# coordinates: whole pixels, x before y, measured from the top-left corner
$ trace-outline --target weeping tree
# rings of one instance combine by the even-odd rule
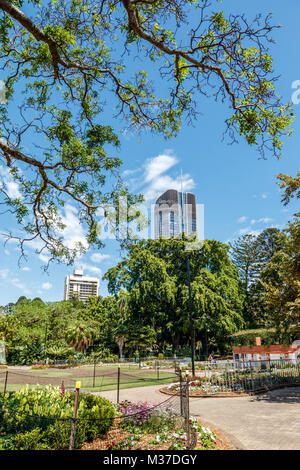
[[[130,332],[127,342],[127,348],[139,353],[139,357],[143,353],[145,353],[157,347],[156,342],[156,333],[154,328],[148,325],[137,327],[137,325],[134,325]]]
[[[271,15],[259,15],[250,19],[243,15],[224,14],[218,0],[87,0],[83,2],[76,0],[0,0],[0,68],[4,87],[1,91],[0,118],[0,159],[4,174],[1,190],[1,204],[14,216],[20,230],[3,234],[18,241],[23,256],[28,242],[41,253],[49,255],[48,261],[54,259],[70,262],[90,246],[102,247],[101,233],[98,222],[99,214],[109,217],[106,204],[116,206],[119,196],[127,196],[129,207],[140,199],[130,195],[119,177],[121,161],[115,152],[120,140],[109,124],[117,115],[126,126],[136,132],[145,129],[169,138],[177,134],[184,118],[194,124],[202,98],[211,96],[230,108],[224,129],[231,143],[243,137],[265,157],[268,151],[280,157],[284,137],[290,134],[293,117],[290,105],[283,103],[275,90],[276,78],[269,49],[278,26],[273,24]],[[70,218],[82,225],[84,235],[75,243],[69,244],[65,231]],[[111,108],[116,114],[110,116]]]
[[[126,347],[130,347],[133,333],[137,342],[144,327],[148,327],[156,333],[156,344],[171,345],[175,353],[182,346],[186,346],[190,340],[189,301],[187,279],[187,266],[184,240],[168,239],[156,240],[142,241],[129,245],[122,261],[116,266],[108,270],[104,278],[108,280],[108,288],[113,295],[125,288],[129,296],[129,319],[131,327]],[[214,240],[206,240],[201,250],[192,252],[190,256],[192,307],[195,330],[195,340],[205,344],[208,328],[210,332],[210,339],[222,352],[226,346],[226,336],[243,327],[244,323],[242,315],[243,295],[240,288],[238,269],[231,262],[228,254],[229,246]]]

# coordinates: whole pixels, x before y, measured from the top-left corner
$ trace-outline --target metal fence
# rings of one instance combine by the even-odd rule
[[[124,367],[128,367],[128,369],[143,368],[151,367],[152,368],[156,368],[158,365],[162,368],[174,368],[176,364],[180,363],[184,363],[186,364],[191,363],[191,357],[185,356],[172,356],[161,358],[148,356],[132,357],[128,357],[116,358],[114,361],[110,358],[96,358],[92,356],[86,356],[79,359],[77,358],[72,358],[72,360],[60,359],[56,359],[48,360],[49,364],[54,365],[69,367],[84,365],[92,365],[95,361],[99,364],[105,365],[120,364]],[[203,356],[201,360],[205,360],[208,358]],[[13,365],[19,365],[14,363]]]
[[[280,360],[242,361],[204,363],[197,369],[195,380],[190,380],[190,387],[191,391],[198,390],[207,394],[225,394],[234,392],[237,393],[242,392],[247,393],[274,388],[285,385],[300,385],[300,363],[296,361],[288,359],[282,359]]]
[[[194,449],[197,442],[197,435],[190,423],[188,383],[182,382],[181,392],[172,396],[158,404],[150,406],[138,412],[134,410],[133,405],[126,407],[119,405],[119,410],[124,410],[115,417],[103,417],[97,419],[78,417],[77,413],[80,390],[75,389],[74,409],[73,416],[66,417],[44,416],[36,414],[30,408],[23,403],[21,407],[14,408],[9,399],[14,393],[6,393],[0,400],[0,435],[5,441],[6,435],[23,435],[23,441],[21,437],[17,444],[23,446],[18,450],[32,450],[31,446],[34,435],[24,435],[27,431],[31,432],[36,429],[37,433],[46,433],[48,428],[51,428],[51,442],[55,449],[67,449],[71,450],[81,448],[83,443],[83,436],[88,436],[89,429],[96,426],[100,432],[103,427],[103,423],[109,421],[111,429],[115,426],[121,428],[130,423],[141,427],[145,421],[154,421],[159,424],[161,420],[172,420],[174,430],[179,429],[185,431],[185,449]],[[142,449],[137,442],[127,440],[114,445],[111,450]],[[41,449],[34,447],[34,450],[47,449],[43,443]],[[16,450],[12,447],[7,449]]]
[[[120,398],[121,390],[130,387],[136,387],[148,385],[158,385],[172,382],[178,378],[173,370],[168,371],[160,370],[159,366],[154,369],[149,370],[137,369],[128,370],[118,366],[112,366],[105,368],[95,362],[94,364],[86,367],[81,367],[62,370],[54,368],[49,368],[42,370],[37,370],[12,367],[0,371],[0,392],[12,391],[24,385],[62,385],[66,388],[70,389],[74,389],[76,381],[80,380],[82,384],[82,389],[88,391],[93,391],[116,390],[117,402]]]

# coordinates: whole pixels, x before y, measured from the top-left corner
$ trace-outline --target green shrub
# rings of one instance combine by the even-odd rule
[[[119,361],[119,359],[118,355],[116,355],[112,354],[107,356],[101,359],[104,361],[105,362],[115,363]]]
[[[147,419],[147,426],[149,433],[158,432],[162,430],[166,431],[167,430],[172,430],[176,428],[181,421],[181,417],[175,414],[171,408],[167,408],[162,410],[160,409],[154,409],[149,415]]]
[[[39,447],[53,449],[61,449],[68,448],[70,436],[74,403],[74,392],[65,392],[63,397],[59,388],[50,386],[42,387],[38,386],[31,389],[28,386],[14,393],[8,394],[0,398],[0,433],[7,436],[12,435],[9,439],[4,439],[6,447],[20,449],[25,445],[26,436],[28,437],[27,441],[28,450],[35,450]],[[94,440],[98,434],[105,434],[111,427],[116,412],[110,401],[102,397],[82,393],[79,397],[76,430],[75,448],[80,448],[83,442]]]
[[[44,434],[40,428],[34,428],[33,430],[28,432],[20,433],[11,437],[5,441],[4,440],[3,449],[8,450],[46,450],[50,448],[44,439]]]
[[[68,358],[68,363],[69,365],[73,365],[75,362],[74,355],[69,355]]]

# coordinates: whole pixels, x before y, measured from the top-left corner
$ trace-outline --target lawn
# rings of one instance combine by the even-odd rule
[[[54,368],[36,370],[20,368],[9,368],[6,387],[6,391],[14,391],[26,385],[33,386],[37,384],[42,385],[52,384],[53,385],[61,386],[63,381],[65,388],[75,388],[76,381],[80,381],[82,390],[99,392],[100,391],[116,390],[118,382],[118,371],[117,367],[96,367],[94,376],[94,366],[82,366],[68,369],[52,369]],[[159,371],[135,368],[128,369],[129,368],[124,366],[120,368],[120,389],[138,387],[142,387],[150,385],[167,384],[177,381],[177,377],[173,371]],[[3,391],[5,386],[5,379],[6,375],[4,371],[0,371],[0,391]]]

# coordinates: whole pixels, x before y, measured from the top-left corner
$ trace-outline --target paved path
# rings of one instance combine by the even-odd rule
[[[203,398],[190,398],[190,411],[193,416],[199,416],[207,425],[211,424],[223,431],[236,442],[242,443],[240,447],[251,450],[300,450],[300,387],[282,389],[251,397]],[[160,385],[140,388],[124,389],[120,391],[120,400],[127,399],[133,401],[147,401],[153,403],[157,403],[169,397],[159,392]],[[100,394],[116,402],[116,391],[107,391]]]

